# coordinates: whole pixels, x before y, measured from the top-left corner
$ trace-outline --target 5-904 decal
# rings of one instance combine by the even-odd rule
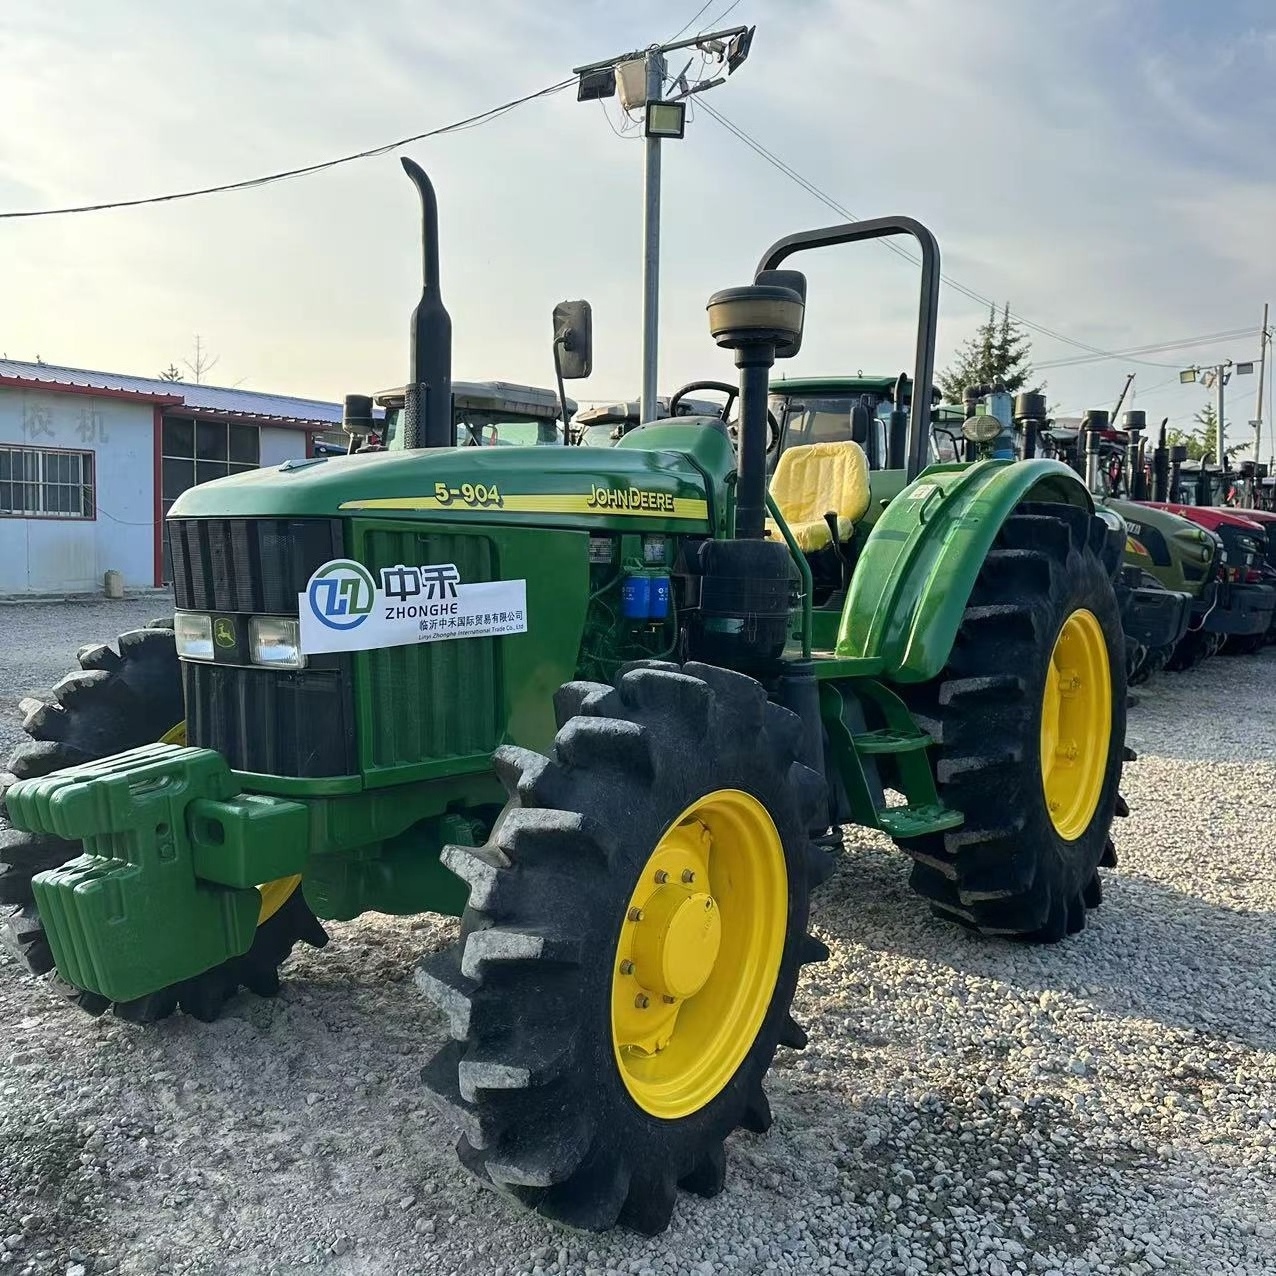
[[[341,510],[452,510],[459,511],[476,510],[553,515],[576,515],[703,520],[708,519],[708,502],[702,498],[676,496],[670,492],[636,487],[613,487],[591,483],[588,492],[562,493],[509,494],[501,490],[497,484],[465,483],[453,486],[438,481],[432,495],[370,498],[341,503]]]
[[[339,559],[326,562],[313,573],[298,601],[302,651],[308,654],[365,650],[459,638],[509,635],[527,632],[526,580],[511,580],[465,583],[455,564],[397,565],[381,569],[377,576],[355,560]]]

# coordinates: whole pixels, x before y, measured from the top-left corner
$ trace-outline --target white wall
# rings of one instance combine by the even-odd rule
[[[154,490],[152,405],[116,398],[0,387],[0,444],[91,451],[95,455],[96,519],[32,518],[0,516],[0,594],[100,591],[104,571],[120,570],[127,588],[152,587],[154,578],[153,539]]]
[[[306,453],[306,431],[299,429],[265,427],[260,430],[260,463],[262,467],[276,466],[290,459],[304,457]]]

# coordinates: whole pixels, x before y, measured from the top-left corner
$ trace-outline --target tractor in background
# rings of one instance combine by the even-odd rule
[[[1100,454],[1093,462],[1087,455],[1087,466],[1097,470],[1109,488],[1134,502],[1143,521],[1153,518],[1151,511],[1183,518],[1217,538],[1221,546],[1218,586],[1212,610],[1202,626],[1189,635],[1172,658],[1171,665],[1192,663],[1193,650],[1205,647],[1237,653],[1251,653],[1265,643],[1276,616],[1276,591],[1267,575],[1267,536],[1258,516],[1251,519],[1249,509],[1219,507],[1211,502],[1236,498],[1242,480],[1234,471],[1219,471],[1203,463],[1191,468],[1185,460],[1186,448],[1168,446],[1164,421],[1150,463],[1146,458],[1145,417],[1141,412],[1126,413],[1122,432],[1108,430],[1106,419],[1095,420],[1100,414],[1091,413],[1093,448]]]
[[[1108,554],[1110,531],[1075,472],[1046,458],[929,465],[930,404],[915,403],[877,472],[853,439],[784,450],[768,480],[768,372],[802,344],[807,279],[785,263],[800,252],[906,234],[920,249],[923,274],[913,384],[931,384],[940,268],[935,238],[916,220],[896,216],[796,233],[768,248],[751,283],[709,298],[708,332],[738,368],[738,440],[716,416],[643,423],[610,448],[455,447],[449,319],[439,291],[436,197],[423,170],[404,160],[422,200],[426,260],[401,411],[402,448],[302,461],[189,489],[169,511],[177,609],[171,621],[83,651],[10,758],[0,881],[10,943],[85,1009],[147,1022],[179,1009],[210,1019],[239,987],[268,994],[295,942],[324,943],[323,919],[428,911],[461,916],[459,939],[422,961],[416,981],[441,1013],[450,1040],[423,1068],[426,1092],[456,1124],[461,1163],[506,1196],[572,1227],[664,1229],[680,1188],[710,1197],[723,1187],[727,1136],[771,1124],[762,1082],[776,1050],[805,1044],[790,1007],[801,966],[828,956],[808,929],[810,893],[833,868],[819,840],[832,825],[882,831],[912,860],[911,885],[940,915],[988,935],[1052,943],[1078,930],[1101,899],[1125,750],[1124,644]],[[561,361],[568,380],[590,359],[583,339]]]

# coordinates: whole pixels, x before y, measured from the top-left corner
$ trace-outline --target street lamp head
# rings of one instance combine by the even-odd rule
[[[616,75],[614,67],[608,66],[585,71],[579,75],[578,86],[578,101],[599,100],[616,96]]]
[[[751,27],[735,36],[727,46],[726,57],[729,74],[735,72],[747,59],[756,27]]]

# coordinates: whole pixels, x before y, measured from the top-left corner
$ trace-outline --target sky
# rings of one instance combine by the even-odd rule
[[[1257,358],[1263,302],[1276,298],[1276,7],[1268,0],[736,0],[726,21],[758,27],[748,62],[703,100],[857,218],[902,212],[920,219],[938,235],[946,277],[1057,335],[1033,332],[1033,356],[1057,414],[1113,405],[1128,372],[1137,373],[1127,405],[1187,425],[1208,394],[1177,383],[1180,366]],[[652,0],[632,7],[596,0],[531,5],[513,0],[221,0],[215,5],[159,5],[150,0],[49,0],[0,10],[0,213],[126,199],[248,178],[361,150],[447,123],[570,77],[572,66],[664,41],[696,17],[697,0]],[[194,334],[219,359],[206,381],[327,399],[401,384],[406,375],[408,318],[420,289],[418,204],[393,152],[308,177],[184,202],[71,216],[0,220],[0,353],[145,376],[192,357]],[[580,402],[637,397],[640,369],[643,149],[616,102],[578,102],[573,87],[476,128],[400,148],[427,168],[439,193],[443,296],[453,319],[453,376],[552,384],[551,309],[561,298],[588,297],[594,308],[594,375],[569,389]],[[703,307],[714,289],[748,282],[761,252],[780,235],[844,220],[699,109],[663,153],[660,392],[697,378],[734,379],[730,358],[709,340]],[[808,253],[809,300],[803,350],[784,375],[910,368],[917,305],[917,267],[875,244]],[[941,294],[938,363],[942,368],[987,312],[987,304],[947,285]],[[1228,386],[1229,443],[1252,437],[1257,377],[1234,376]],[[1098,358],[1084,346],[1108,352],[1243,329],[1242,336],[1137,357]],[[715,0],[689,30],[704,30],[731,2]]]

